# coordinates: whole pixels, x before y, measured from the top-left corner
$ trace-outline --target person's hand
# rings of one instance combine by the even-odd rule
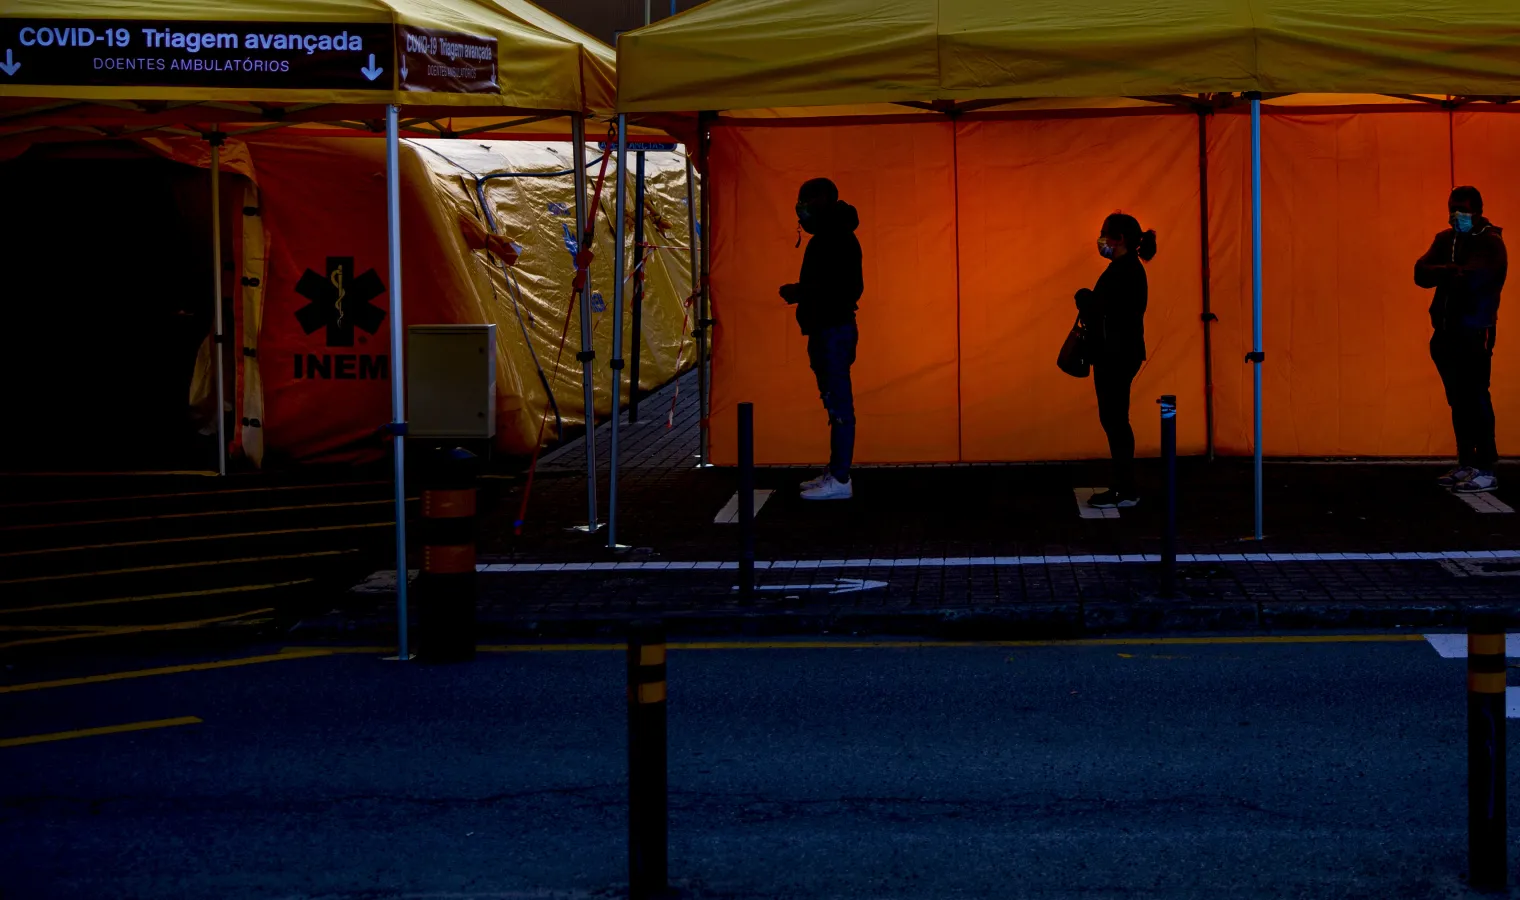
[[[781,298],[788,304],[796,304],[798,301],[798,285],[794,284],[788,284],[781,287],[779,291]]]
[[[1075,300],[1079,309],[1083,308],[1089,301],[1093,294],[1091,289],[1084,288],[1077,291],[1075,295]]]

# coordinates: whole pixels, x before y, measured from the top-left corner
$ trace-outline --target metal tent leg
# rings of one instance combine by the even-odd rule
[[[700,323],[702,312],[699,294],[702,289],[700,278],[700,262],[698,246],[698,210],[696,188],[696,172],[691,160],[691,148],[687,147],[686,161],[686,195],[688,214],[688,227],[690,254],[689,262],[691,293],[693,303],[692,320],[694,326],[693,335],[697,338],[698,396],[699,411],[706,406],[706,385],[701,373],[706,354],[706,330]],[[706,436],[705,423],[699,426],[700,435],[699,463],[706,464]]]
[[[219,133],[213,133],[210,137],[211,214],[213,257],[214,336],[213,343],[213,354],[215,373],[215,403],[218,475],[226,476],[227,471],[227,454],[224,371],[224,347],[226,340],[224,325],[222,277],[220,190],[220,149],[225,137]]]
[[[591,314],[592,281],[588,275],[580,296],[581,354],[586,433],[584,441],[586,455],[588,516],[585,530],[594,534],[599,528],[597,502],[597,473],[596,469],[593,329]],[[577,251],[589,249],[581,246],[586,240],[597,211],[589,207],[585,149],[585,129],[583,116],[579,114],[572,117],[572,150],[574,165],[575,210],[577,233]]]
[[[626,268],[626,190],[627,158],[626,117],[618,116],[618,125],[614,243],[613,327],[610,365],[611,373],[611,407],[609,465],[609,492],[607,526],[608,547],[616,550],[617,484],[619,453],[620,393],[624,362],[622,355],[624,292],[624,279]],[[630,391],[638,389],[635,384]]]
[[[1254,371],[1254,536],[1258,541],[1263,539],[1263,361],[1263,269],[1261,100],[1260,94],[1252,94],[1251,99],[1252,208],[1253,321],[1253,351],[1251,355]]]
[[[394,460],[397,580],[398,658],[403,661],[410,659],[408,643],[408,610],[405,461],[404,451],[406,430],[403,357],[404,343],[401,256],[398,106],[390,105],[387,109],[386,147],[388,260],[390,299],[390,374],[393,414],[391,430],[393,438]]]
[[[711,406],[711,338],[710,325],[712,321],[710,287],[710,238],[712,233],[711,208],[712,178],[709,158],[710,140],[705,114],[699,124],[699,151],[703,181],[700,189],[697,224],[702,231],[697,262],[697,275],[699,286],[697,294],[699,419],[699,467],[711,466],[711,439],[710,428]],[[696,228],[692,239],[696,242]]]

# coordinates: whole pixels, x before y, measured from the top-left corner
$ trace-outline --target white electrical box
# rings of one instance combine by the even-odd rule
[[[496,426],[495,324],[465,325],[418,325],[409,327],[406,360],[408,399],[408,434],[413,437],[456,439],[488,439],[494,437]]]

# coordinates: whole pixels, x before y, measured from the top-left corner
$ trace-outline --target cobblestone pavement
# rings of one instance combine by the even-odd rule
[[[481,620],[511,632],[606,634],[634,616],[661,615],[695,631],[910,631],[977,635],[1035,630],[1087,632],[1164,628],[1427,627],[1458,625],[1473,608],[1520,608],[1520,520],[1504,501],[1520,502],[1520,466],[1500,466],[1506,487],[1478,507],[1434,485],[1443,461],[1269,461],[1265,468],[1265,541],[1252,541],[1253,497],[1250,460],[1182,459],[1179,464],[1179,566],[1175,596],[1165,598],[1158,559],[1164,522],[1159,462],[1141,460],[1142,505],[1111,518],[1082,518],[1076,490],[1106,486],[1106,462],[860,468],[853,501],[809,505],[797,496],[796,485],[812,471],[762,467],[755,487],[772,492],[756,518],[759,593],[744,603],[736,596],[739,526],[714,521],[737,495],[734,469],[697,467],[695,382],[691,375],[642,402],[642,423],[622,426],[617,551],[607,549],[606,530],[594,536],[573,529],[587,520],[584,447],[577,441],[542,459],[522,534],[514,534],[522,482],[487,491],[481,522]],[[389,594],[358,594],[342,612],[346,623],[388,621]],[[599,514],[607,515],[606,424],[596,436],[600,466]]]

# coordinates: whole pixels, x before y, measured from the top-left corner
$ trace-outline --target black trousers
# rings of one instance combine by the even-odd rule
[[[1431,356],[1441,376],[1451,410],[1460,466],[1492,471],[1498,460],[1495,433],[1495,416],[1490,391],[1492,355],[1496,337],[1496,329],[1457,329],[1437,330],[1430,342]]]
[[[852,323],[822,330],[808,338],[809,359],[830,424],[830,449],[829,472],[841,483],[849,483],[855,443],[856,423],[850,368],[856,361],[859,334],[857,325]]]
[[[1098,402],[1100,422],[1108,438],[1113,465],[1113,490],[1131,495],[1136,492],[1135,469],[1135,438],[1130,422],[1130,409],[1132,384],[1142,365],[1142,360],[1093,363],[1093,377]]]

